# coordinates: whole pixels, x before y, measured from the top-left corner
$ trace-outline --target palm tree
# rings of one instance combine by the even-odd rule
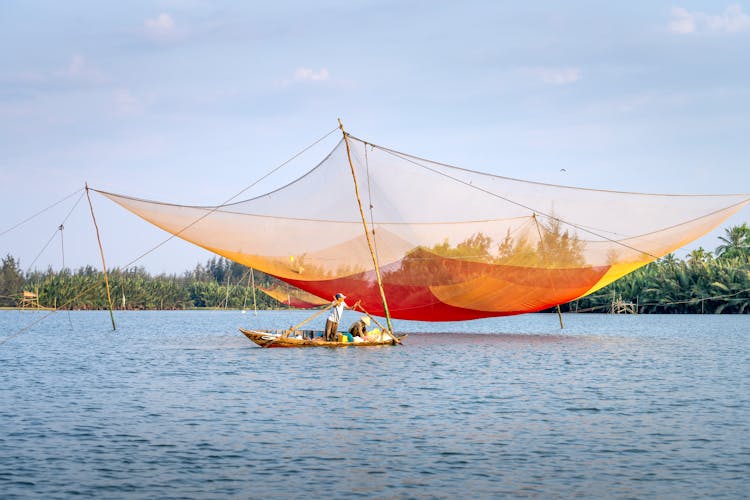
[[[750,229],[746,222],[739,226],[735,226],[725,229],[725,236],[720,236],[719,240],[724,242],[716,248],[716,253],[719,257],[723,258],[742,257],[747,260],[750,250]]]
[[[712,255],[710,251],[705,250],[702,246],[698,248],[693,250],[687,255],[687,259],[690,265],[695,266],[702,264],[704,264],[711,259]]]

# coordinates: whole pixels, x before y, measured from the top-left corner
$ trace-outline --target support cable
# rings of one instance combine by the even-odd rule
[[[65,262],[64,239],[63,235],[64,229],[64,224],[60,224],[59,228],[60,232],[61,254],[61,271],[65,270]],[[67,317],[71,330],[74,330],[70,313],[69,309],[65,312],[67,312]],[[55,297],[54,305],[54,309],[57,309],[57,297]],[[78,202],[82,198],[83,194],[81,194],[81,198],[79,198]]]
[[[365,164],[367,177],[368,197],[368,202],[370,214],[370,222],[372,226],[371,230],[373,237],[373,245],[375,250],[375,254],[379,256],[377,241],[377,238],[375,238],[375,232],[374,209],[372,193],[372,186],[369,167],[369,162],[367,152],[367,148],[368,144],[364,142]]]
[[[78,205],[83,197],[85,193],[81,193],[77,201],[69,211],[63,220],[47,242],[28,267],[26,272],[30,272],[33,266],[49,245],[52,241],[59,231],[62,239],[62,232],[65,224],[72,213]],[[63,268],[64,266],[64,252],[63,254]]]
[[[400,153],[387,149],[378,147],[383,151],[393,156],[409,162],[422,168],[484,193],[528,210],[534,213],[538,213],[552,220],[555,220],[585,232],[592,235],[606,240],[639,253],[658,259],[658,257],[648,252],[636,248],[619,241],[597,233],[577,224],[572,223],[526,205],[508,198],[489,190],[473,184],[417,162],[408,157],[404,156]]]
[[[539,241],[545,261],[549,256],[546,250],[546,247],[539,223],[535,213],[532,216],[535,223],[536,227],[539,237]],[[556,307],[561,330],[564,328],[563,320],[561,312],[560,305],[557,303]],[[550,275],[550,285],[553,291],[553,292],[557,292],[554,283]]]
[[[452,176],[446,173],[418,162],[410,156],[404,154],[384,147],[375,145],[371,143],[367,143],[394,157],[404,160],[417,166],[447,178],[471,188],[546,217],[577,229],[584,232],[641,254],[646,255],[654,259],[658,259],[659,257],[648,252],[634,247],[623,242],[601,234],[579,224],[564,220],[511,199],[489,190]],[[703,216],[693,219],[696,220],[729,208],[749,202],[747,199]],[[449,165],[444,166],[456,169],[459,167],[453,167]],[[682,223],[692,222],[691,220]]]
[[[9,228],[1,232],[0,233],[0,237],[7,233],[17,228],[52,208],[60,204],[83,190],[82,188],[77,190],[58,201],[39,211]]]
[[[27,273],[30,273],[32,267],[47,248],[60,231],[58,227],[53,233],[33,260],[29,265],[27,269]]]
[[[258,311],[257,307],[256,296],[255,284],[254,275],[254,270],[251,266],[250,270],[251,272],[251,284],[253,296],[254,314],[256,316],[258,315]]]
[[[211,208],[210,210],[187,225],[178,231],[172,234],[161,242],[151,248],[134,259],[123,267],[126,268],[132,265],[159,248],[199,222],[208,217],[221,208],[227,205],[233,200],[285,166],[292,161],[319,143],[338,130],[338,126],[332,130],[279,165],[266,174],[261,177],[220,204]],[[100,193],[104,192],[93,188],[89,188],[93,191]]]
[[[171,235],[163,241],[134,259],[122,268],[128,268],[146,256],[165,244],[173,238],[231,201],[280,169],[304,153],[324,140],[340,128],[336,127],[335,128],[279,165],[263,176],[236,194],[220,205],[182,229],[177,233]],[[1,340],[0,345],[1,346],[24,333],[54,313],[56,311],[51,311],[17,331],[17,332]],[[68,196],[0,234],[0,236],[26,222],[34,217],[71,197],[81,191],[85,191],[85,187],[75,192]],[[84,289],[75,296],[60,306],[62,308],[70,305],[100,284],[96,283]],[[102,192],[92,188],[88,189],[97,192]]]
[[[750,292],[750,288],[729,294],[725,294],[707,297],[703,297],[666,302],[637,303],[639,308],[650,306],[653,307],[658,307],[674,305],[704,303],[705,301],[723,299],[734,297],[743,293]],[[575,311],[582,314],[594,311],[596,310],[610,308],[612,304],[605,304],[601,305],[593,306]],[[642,313],[645,314],[655,314],[653,313]]]

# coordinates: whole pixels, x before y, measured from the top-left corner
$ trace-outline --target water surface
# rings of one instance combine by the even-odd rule
[[[107,312],[58,312],[0,347],[0,488],[3,498],[91,496],[101,498],[331,497],[338,498],[432,498],[526,496],[733,498],[747,495],[750,472],[750,316],[657,316],[565,315],[566,329],[561,331],[556,316],[542,314],[456,323],[395,322],[397,330],[411,334],[403,347],[320,349],[259,349],[243,337],[236,327],[273,328],[291,326],[307,316],[307,312],[189,312],[117,312],[118,331],[112,333]],[[42,313],[0,311],[0,342]]]

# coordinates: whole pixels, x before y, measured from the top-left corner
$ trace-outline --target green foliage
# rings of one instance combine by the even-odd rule
[[[716,313],[750,313],[750,265],[747,258],[741,256],[713,258],[710,252],[700,248],[687,255],[687,260],[681,260],[670,254],[629,274],[591,295],[562,306],[564,310],[590,310],[602,312],[608,311],[614,298],[637,304],[640,313]]]
[[[449,283],[454,281],[457,274],[464,278],[483,271],[470,263],[557,267],[584,267],[583,244],[575,234],[563,229],[562,223],[557,218],[551,218],[544,224],[534,216],[529,223],[529,231],[514,238],[509,229],[504,239],[498,242],[480,231],[452,246],[447,239],[431,247],[417,247],[405,256],[397,273],[409,276],[431,276],[434,283]],[[446,260],[433,258],[436,254]]]
[[[163,274],[152,276],[142,268],[114,269],[108,273],[113,303],[116,309],[139,310],[204,308],[229,308],[236,309],[253,307],[253,292],[249,280],[249,268],[221,258],[212,258],[204,265],[198,264],[195,269],[180,276]],[[67,268],[57,272],[52,271],[28,273],[25,277],[18,272],[21,283],[13,286],[19,290],[23,288],[37,290],[41,306],[87,310],[108,308],[103,273],[87,265],[74,272]],[[283,306],[263,293],[256,290],[256,301],[259,309],[269,309]],[[269,286],[278,281],[264,273],[255,270],[254,275],[256,286]],[[8,274],[13,274],[10,270],[19,268],[16,262],[9,256],[7,262]]]
[[[739,259],[747,262],[750,257],[750,228],[746,223],[741,224],[743,225],[730,227],[725,230],[725,236],[719,237],[722,243],[716,250],[717,255],[719,259]]]
[[[20,263],[8,254],[2,261],[2,268],[0,268],[0,306],[13,306],[17,303],[17,298],[20,294],[24,283],[24,279],[20,269]]]

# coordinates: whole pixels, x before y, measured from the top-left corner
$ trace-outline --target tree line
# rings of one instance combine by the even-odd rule
[[[670,254],[627,275],[595,293],[561,306],[562,311],[577,312],[608,312],[614,304],[627,304],[639,313],[750,313],[750,227],[745,224],[728,228],[714,252],[699,248],[691,251],[684,260]],[[114,303],[117,310],[217,308],[249,309],[253,307],[253,293],[258,310],[286,307],[265,294],[252,290],[251,283],[253,277],[256,287],[287,286],[274,278],[258,271],[251,276],[249,268],[223,258],[213,258],[180,275],[172,274],[151,275],[142,268],[115,269],[108,273]],[[66,309],[104,309],[108,307],[102,272],[88,266],[73,271],[69,269],[23,272],[17,259],[9,255],[2,259],[0,271],[0,306],[15,306],[22,291],[34,291],[42,306]]]
[[[134,310],[213,308],[252,309],[255,303],[259,309],[270,309],[284,307],[281,303],[250,287],[253,281],[257,287],[268,287],[280,282],[262,272],[254,271],[251,277],[249,268],[224,258],[213,258],[180,275],[174,274],[151,275],[144,268],[113,269],[107,273],[115,309]],[[0,274],[0,306],[11,307],[17,304],[23,290],[37,293],[40,306],[79,310],[107,309],[108,305],[105,286],[102,272],[90,266],[82,267],[74,271],[70,269],[23,272],[17,259],[9,255],[2,259]]]

